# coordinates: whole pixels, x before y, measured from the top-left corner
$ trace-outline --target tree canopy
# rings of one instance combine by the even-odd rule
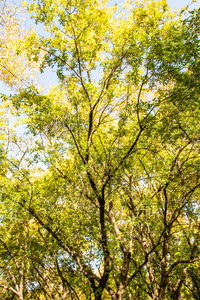
[[[199,131],[200,111],[200,9],[171,11],[166,0],[126,1],[122,11],[103,0],[31,0],[25,8],[37,24],[44,24],[44,37],[32,30],[21,33],[18,18],[9,11],[1,36],[1,40],[6,40],[11,28],[15,39],[1,45],[0,79],[10,86],[18,86],[17,90],[10,96],[2,94],[1,109],[2,136],[0,147],[0,219],[0,293],[3,299],[76,300],[133,300],[200,299],[199,247],[200,227],[199,194],[200,190],[200,135]],[[47,90],[27,80],[25,85],[22,80],[30,73],[44,72],[47,68],[53,68],[58,78],[58,83]],[[16,22],[11,26],[10,18],[16,18]],[[23,64],[15,68],[16,60]]]

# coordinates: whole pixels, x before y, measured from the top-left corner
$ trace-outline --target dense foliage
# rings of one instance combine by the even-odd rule
[[[10,96],[2,95],[1,110],[1,130],[0,183],[1,187],[0,214],[0,291],[2,299],[49,299],[114,300],[153,299],[157,300],[172,299],[200,299],[199,249],[200,227],[199,193],[200,189],[200,134],[199,130],[200,112],[200,9],[171,12],[165,0],[127,1],[121,14],[116,6],[112,7],[104,0],[32,0],[25,6],[37,24],[44,24],[44,37],[32,30],[24,35],[15,49],[8,42],[0,51],[11,51],[13,58],[8,56],[0,65],[7,64],[8,57],[12,72],[4,68],[1,74],[1,80],[10,85],[18,85],[19,89]],[[24,83],[18,72],[24,76],[24,69],[15,69],[11,63],[16,58],[26,63],[25,69],[45,71],[48,66],[56,72],[60,83],[44,91],[36,85]],[[18,24],[15,30],[21,30]]]

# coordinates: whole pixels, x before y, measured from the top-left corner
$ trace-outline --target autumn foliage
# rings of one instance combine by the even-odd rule
[[[2,134],[0,156],[0,219],[0,291],[2,299],[95,300],[137,300],[200,299],[199,245],[200,215],[199,207],[200,175],[200,137],[199,132],[200,110],[200,38],[200,10],[187,8],[177,12],[170,10],[166,0],[127,1],[120,13],[118,6],[109,6],[108,1],[78,0],[33,0],[26,4],[26,13],[30,13],[36,24],[44,25],[43,36],[32,29],[23,30],[17,9],[2,2],[1,39],[0,78],[6,84],[16,89],[10,96],[2,93],[1,112]],[[39,73],[51,68],[56,74],[59,81],[48,89],[35,79]]]

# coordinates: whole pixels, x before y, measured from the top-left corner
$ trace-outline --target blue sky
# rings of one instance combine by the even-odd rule
[[[172,10],[173,9],[180,9],[190,4],[191,2],[191,0],[168,0],[168,3]],[[48,86],[49,86],[52,84],[56,83],[56,79],[55,72],[53,72],[50,70],[45,72],[45,81]],[[11,92],[11,90],[2,83],[0,81],[0,93],[10,94]],[[197,2],[192,4],[190,7],[190,9],[197,8],[200,6],[200,1],[198,0],[197,1]],[[117,3],[122,5],[124,2],[124,0],[113,0],[115,1],[110,1],[112,4]],[[41,26],[37,26],[37,30],[39,28],[41,28]],[[18,2],[22,2],[20,1],[18,0]]]
[[[191,3],[191,1],[185,0],[168,0],[168,2],[169,6],[173,9],[174,8],[179,9],[184,7]],[[191,7],[192,8],[196,8],[200,6],[199,0],[197,0],[197,2],[192,4]]]

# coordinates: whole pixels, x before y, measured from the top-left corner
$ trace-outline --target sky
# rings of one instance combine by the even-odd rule
[[[185,7],[191,3],[192,0],[168,0],[168,3],[172,10],[175,9],[180,9]],[[47,70],[44,75],[44,79],[46,84],[49,86],[52,84],[55,84],[57,79],[56,80],[55,72],[51,71],[52,70]],[[8,87],[4,84],[0,82],[0,93],[9,94],[12,92]],[[110,1],[111,5],[118,3],[118,5],[123,5],[124,1],[125,0],[114,0]],[[190,9],[197,8],[200,6],[200,0],[197,0],[196,2],[191,5],[190,5]],[[36,28],[40,30],[41,26],[37,26]],[[20,2],[22,1],[18,0],[16,1]],[[38,33],[40,33],[39,31]]]
[[[173,8],[178,9],[185,7],[189,4],[191,3],[191,1],[185,0],[168,0],[169,7],[170,6],[173,10]],[[191,8],[196,8],[200,6],[200,0],[197,0],[195,4],[194,2],[191,6]]]
[[[180,9],[185,7],[191,3],[193,1],[191,0],[167,0],[168,4],[171,8],[172,9]],[[196,3],[193,3],[190,7],[192,8],[190,9],[195,8],[196,8],[200,6],[200,0],[196,0]],[[126,1],[122,0],[111,0],[110,2],[115,3],[122,4]]]

